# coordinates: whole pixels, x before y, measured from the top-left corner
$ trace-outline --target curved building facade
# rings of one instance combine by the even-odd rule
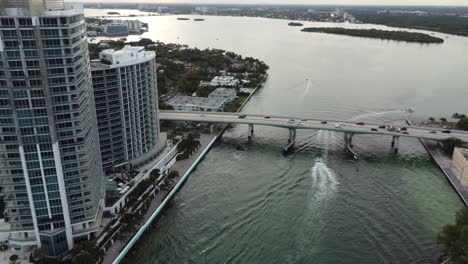
[[[127,46],[120,50],[105,50],[100,53],[100,62],[92,63],[92,77],[94,90],[103,168],[106,174],[114,173],[120,166],[132,165],[137,166],[155,157],[161,149],[160,135],[158,113],[158,102],[156,80],[155,52],[145,51],[144,47],[135,47]]]
[[[59,256],[72,248],[75,241],[88,238],[99,230],[104,204],[104,185],[105,179],[101,163],[99,144],[86,35],[86,28],[83,11],[75,8],[63,9],[63,1],[47,1],[40,1],[50,8],[42,10],[38,16],[24,14],[39,12],[35,8],[19,1],[19,6],[10,5],[0,11],[0,61],[0,178],[6,206],[4,214],[10,229],[9,244],[16,249],[43,247],[50,256]]]

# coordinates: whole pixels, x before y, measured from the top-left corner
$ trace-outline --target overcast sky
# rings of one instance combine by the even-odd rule
[[[460,5],[468,6],[468,0],[156,0],[138,0],[134,1],[126,0],[73,0],[75,2],[79,1],[84,2],[91,2],[93,3],[100,2],[104,3],[109,2],[126,2],[165,3],[188,3],[192,4],[211,3],[225,3],[230,4],[234,3],[239,4],[299,4],[312,5],[316,4],[347,5],[455,5],[462,6]]]

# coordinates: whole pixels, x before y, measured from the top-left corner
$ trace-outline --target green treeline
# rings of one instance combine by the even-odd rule
[[[426,34],[402,31],[392,31],[372,29],[354,29],[338,28],[305,28],[301,31],[308,32],[314,32],[334,34],[351,36],[373,38],[400,41],[422,43],[442,43],[445,41],[443,39],[431,36]]]
[[[383,13],[379,14],[367,12],[359,12],[357,11],[352,13],[356,18],[364,23],[368,23],[385,25],[393,27],[399,27],[421,29],[459,35],[468,36],[468,17],[441,15],[420,16],[409,14],[389,14]]]

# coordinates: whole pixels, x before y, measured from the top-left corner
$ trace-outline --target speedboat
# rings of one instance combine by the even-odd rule
[[[403,110],[410,113],[413,113],[415,110],[412,108],[407,108]]]

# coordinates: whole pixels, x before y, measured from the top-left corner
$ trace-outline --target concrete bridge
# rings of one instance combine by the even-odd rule
[[[219,124],[246,124],[249,126],[248,135],[250,139],[253,135],[254,131],[254,125],[259,125],[270,126],[288,129],[289,131],[288,145],[284,148],[286,152],[293,148],[296,137],[296,132],[298,129],[321,130],[325,130],[344,133],[344,137],[347,148],[356,158],[357,154],[352,151],[353,146],[352,141],[354,135],[359,134],[363,135],[368,134],[373,135],[388,136],[392,138],[391,147],[398,153],[400,137],[423,139],[438,141],[442,141],[451,137],[456,137],[468,144],[468,131],[439,129],[435,128],[408,126],[410,127],[397,127],[393,130],[389,129],[387,124],[383,124],[354,122],[334,120],[324,120],[304,118],[279,116],[272,116],[237,113],[213,112],[190,112],[168,111],[160,111],[159,120],[172,121],[186,121],[202,123]]]

